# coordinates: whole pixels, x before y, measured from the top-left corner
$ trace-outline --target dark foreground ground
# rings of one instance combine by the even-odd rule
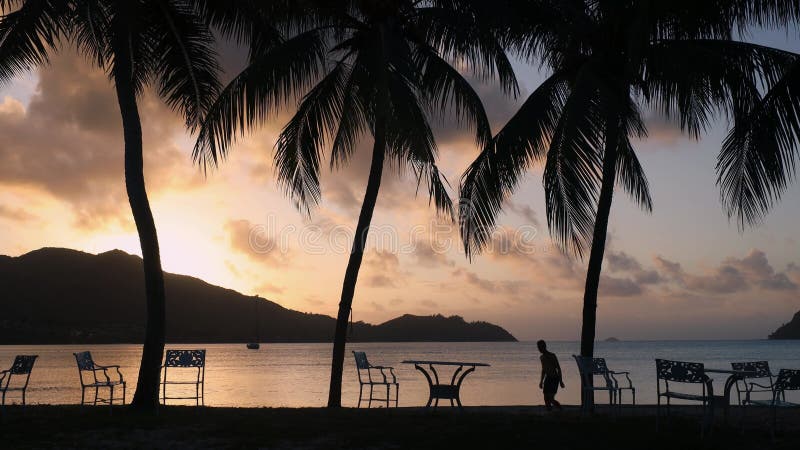
[[[717,423],[710,435],[701,439],[697,411],[683,410],[657,432],[653,407],[641,407],[625,411],[617,418],[604,414],[583,417],[574,407],[560,413],[548,414],[539,407],[489,407],[467,408],[461,412],[449,408],[432,411],[414,408],[361,410],[347,409],[332,411],[319,408],[295,409],[254,409],[167,407],[156,416],[141,415],[116,407],[111,415],[107,407],[45,406],[0,408],[0,448],[165,448],[368,449],[480,448],[485,449],[583,449],[594,448],[629,449],[761,449],[765,448],[800,449],[800,411],[786,411],[781,415],[780,428],[773,441],[763,411],[751,414],[741,430],[733,419],[731,427]],[[738,419],[738,410],[731,417]]]

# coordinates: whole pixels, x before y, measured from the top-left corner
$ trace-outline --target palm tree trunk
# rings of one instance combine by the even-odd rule
[[[143,166],[142,132],[135,91],[132,80],[132,67],[129,47],[125,44],[116,46],[116,65],[114,73],[114,81],[123,124],[125,152],[125,175],[126,189],[138,234],[142,252],[145,283],[147,319],[144,345],[136,390],[131,406],[147,410],[155,410],[158,405],[158,392],[160,376],[160,367],[165,345],[165,290],[156,230],[146,191]]]
[[[587,272],[585,287],[583,309],[583,318],[581,338],[581,356],[588,357],[593,357],[595,340],[596,322],[597,296],[604,255],[608,223],[612,201],[616,174],[617,148],[619,137],[618,120],[609,120],[606,127],[606,140],[603,161],[602,181]],[[588,398],[582,398],[583,405],[593,403],[593,395]]]
[[[344,357],[348,322],[358,275],[366,243],[369,228],[376,203],[381,181],[384,160],[386,141],[386,125],[384,115],[378,112],[375,123],[375,138],[368,182],[355,234],[351,253],[345,274],[337,318],[334,341],[328,404],[328,408],[337,408],[341,406],[341,393]]]

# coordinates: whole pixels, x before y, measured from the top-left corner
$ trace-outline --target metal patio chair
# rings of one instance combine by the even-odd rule
[[[748,400],[747,393],[767,393],[772,394],[774,383],[774,376],[771,372],[768,361],[751,361],[749,362],[735,362],[731,363],[732,369],[738,371],[743,371],[752,372],[754,375],[747,376],[742,380],[736,380],[737,397],[740,405],[746,404]],[[747,380],[763,380],[758,383]],[[745,399],[742,398],[742,394],[745,394]]]
[[[609,399],[609,405],[615,405],[620,409],[622,402],[622,394],[624,390],[629,390],[632,398],[632,404],[635,405],[635,388],[632,383],[629,372],[625,371],[613,371],[608,369],[605,358],[592,358],[576,355],[572,355],[575,360],[578,367],[581,381],[582,398],[592,394],[597,391],[608,391]],[[582,409],[587,411],[590,407],[590,402],[583,402]],[[621,386],[617,376],[621,375],[625,377],[625,382]],[[595,384],[595,377],[602,378],[602,384]]]
[[[5,405],[6,396],[9,391],[14,391],[21,392],[22,405],[26,405],[26,391],[29,383],[30,377],[35,361],[39,355],[17,355],[10,369],[0,371],[0,392],[2,392],[2,401],[0,405]],[[16,383],[11,383],[11,379],[24,379],[24,382]]]
[[[92,403],[94,406],[98,403],[106,403],[112,406],[115,400],[114,391],[117,386],[121,386],[122,390],[122,396],[121,401],[124,406],[126,398],[126,383],[120,370],[120,365],[112,365],[102,366],[95,363],[90,352],[86,351],[84,352],[74,353],[79,373],[79,378],[81,386],[81,406],[86,403],[85,398],[86,390],[94,388],[95,392],[94,399]],[[99,390],[106,387],[109,391],[109,398],[104,398],[99,397]],[[109,369],[115,369],[116,374],[110,374]]]
[[[390,402],[394,402],[394,406],[398,407],[399,391],[399,385],[393,367],[385,366],[374,366],[369,363],[365,352],[359,352],[353,351],[359,380],[359,393],[358,408],[360,408],[362,401],[365,386],[369,387],[368,409],[374,399],[386,403],[386,407],[390,408]],[[385,386],[386,390],[386,397],[374,397],[373,394],[375,386]],[[392,386],[395,386],[395,395],[393,400],[390,396]]]
[[[750,390],[746,394],[746,404],[749,405],[770,407],[771,413],[771,421],[770,430],[773,437],[777,426],[777,410],[787,408],[800,408],[800,403],[794,403],[786,401],[786,391],[796,391],[800,390],[800,370],[794,369],[781,369],[778,374],[773,385],[772,394],[770,400],[756,400],[750,398]]]
[[[706,375],[703,363],[675,361],[656,359],[657,381],[657,410],[656,421],[658,430],[661,413],[662,398],[666,399],[666,414],[670,415],[671,399],[690,401],[697,401],[702,403],[703,423],[701,430],[704,431],[706,426],[710,421],[712,411],[713,391],[712,380]],[[702,386],[700,395],[672,390],[670,384],[671,382],[685,384],[698,384]],[[662,392],[662,380],[664,386]]]
[[[167,350],[164,363],[162,367],[163,372],[161,380],[162,392],[161,398],[162,404],[166,405],[167,400],[195,400],[198,406],[204,405],[204,377],[206,353],[206,349],[199,349],[197,350]],[[177,386],[184,385],[195,385],[195,396],[185,396],[167,397],[167,385]],[[184,376],[177,379],[169,380],[168,373],[177,373],[185,372],[189,372],[191,376],[189,379]]]

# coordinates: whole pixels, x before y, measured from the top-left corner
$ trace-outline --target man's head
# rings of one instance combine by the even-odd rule
[[[544,340],[540,340],[538,341],[537,342],[537,346],[540,352],[543,353],[547,351],[547,348],[546,343]]]

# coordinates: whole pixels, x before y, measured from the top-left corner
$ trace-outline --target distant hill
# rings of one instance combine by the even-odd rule
[[[794,316],[790,322],[785,324],[777,329],[777,330],[768,337],[771,339],[800,339],[800,310]]]
[[[57,248],[43,248],[18,257],[0,256],[0,341],[4,344],[113,343],[136,343],[142,341],[145,322],[145,299],[142,266],[140,257],[117,250],[95,255],[74,250]],[[247,342],[254,338],[256,300],[261,342],[332,342],[335,319],[326,315],[303,313],[285,308],[271,301],[212,285],[194,277],[165,273],[167,300],[167,342]],[[355,322],[349,341],[516,341],[514,337],[501,327],[484,322],[469,323],[458,317],[404,315],[379,325]]]

